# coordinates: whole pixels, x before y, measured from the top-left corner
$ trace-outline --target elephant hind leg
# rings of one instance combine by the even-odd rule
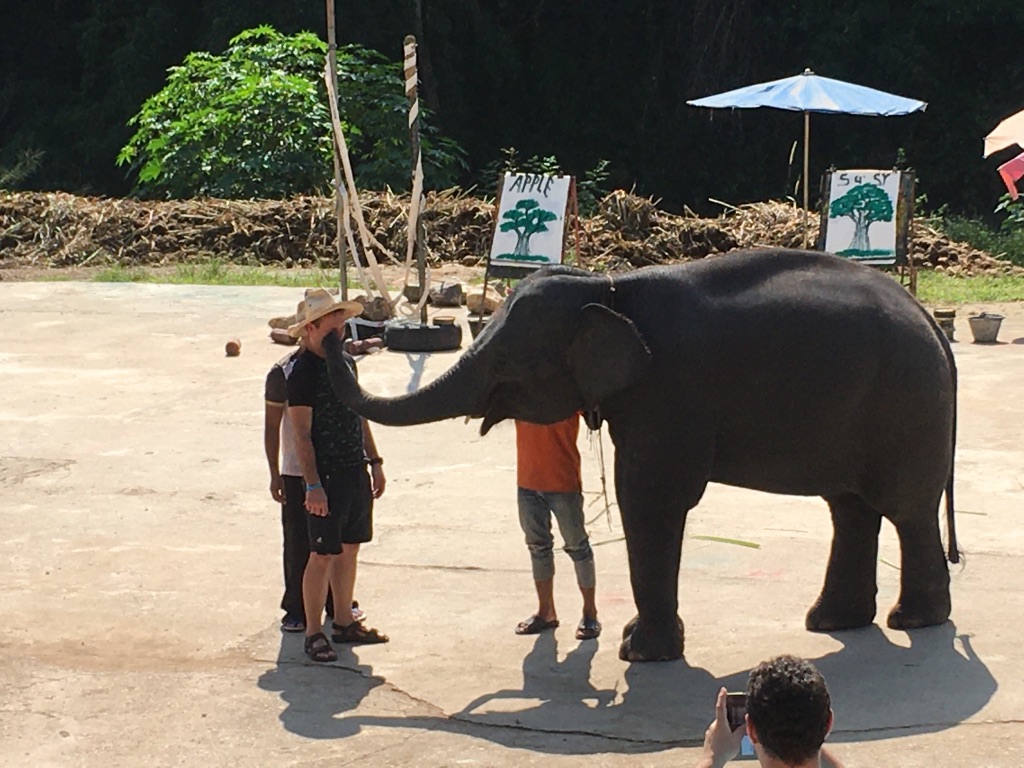
[[[950,578],[941,541],[936,503],[914,512],[910,520],[902,519],[895,523],[901,550],[901,584],[899,600],[890,612],[887,623],[890,628],[905,630],[942,624],[948,619],[951,611]]]
[[[853,493],[827,498],[831,513],[834,533],[824,584],[821,593],[806,616],[805,625],[808,630],[825,632],[867,626],[873,622],[876,610],[878,540],[882,515]]]

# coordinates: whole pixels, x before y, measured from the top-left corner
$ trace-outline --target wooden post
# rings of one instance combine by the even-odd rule
[[[808,177],[809,169],[809,112],[805,111],[804,116],[803,164],[803,213],[802,217],[803,225],[803,248],[806,250],[808,246],[808,237],[807,226],[809,199],[809,181]]]
[[[893,169],[900,174],[896,211],[896,264],[902,264],[901,268],[907,272],[910,292],[916,297],[917,283],[917,275],[912,256],[912,228],[914,211],[916,178],[915,172],[911,169],[901,171]]]
[[[343,182],[341,162],[336,142],[332,140],[334,172],[334,196],[336,220],[336,249],[339,268],[340,296],[342,300],[348,300],[347,279],[347,262],[344,230],[343,187]],[[337,68],[335,18],[335,0],[326,0],[328,51],[328,64],[334,92],[337,92]]]
[[[419,130],[418,75],[416,55],[416,38],[408,34],[404,40],[404,67],[405,89],[409,106],[408,120],[410,132],[412,196],[422,195],[422,180],[423,174]],[[425,297],[421,294],[426,291],[425,236],[421,207],[420,200],[410,201],[410,211],[417,211],[416,222],[410,222],[407,237],[414,239],[417,264],[418,283],[421,293],[420,323],[427,324],[427,311]]]
[[[827,238],[829,209],[831,202],[831,184],[832,174],[835,169],[833,165],[823,176],[820,189],[819,220],[819,231],[815,246],[818,251],[826,251],[825,243]]]

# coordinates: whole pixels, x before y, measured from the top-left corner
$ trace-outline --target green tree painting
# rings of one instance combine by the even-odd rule
[[[829,218],[850,217],[854,224],[854,234],[849,247],[839,254],[851,256],[863,256],[889,254],[888,250],[872,251],[869,236],[869,227],[874,222],[893,220],[894,211],[891,199],[881,187],[869,184],[863,184],[854,187],[843,196],[833,201],[829,208]]]
[[[547,223],[558,219],[557,214],[541,208],[539,203],[533,199],[524,199],[519,201],[513,209],[505,212],[502,218],[507,220],[500,224],[500,231],[505,232],[514,231],[518,237],[513,253],[501,256],[512,260],[527,261],[549,262],[547,256],[530,256],[529,241],[532,235],[548,231]]]

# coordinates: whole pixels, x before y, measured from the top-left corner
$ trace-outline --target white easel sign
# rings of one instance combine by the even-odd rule
[[[828,207],[828,220],[824,250],[862,263],[883,265],[896,263],[897,218],[896,214],[900,191],[901,173],[896,171],[862,170],[832,171]]]
[[[571,176],[554,176],[539,174],[506,174],[503,179],[498,216],[490,254],[491,266],[507,266],[533,269],[552,264],[560,264],[562,260],[566,218],[571,182]]]

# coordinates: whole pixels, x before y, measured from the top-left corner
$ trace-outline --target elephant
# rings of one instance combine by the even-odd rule
[[[506,418],[550,424],[582,411],[606,422],[615,448],[614,472],[637,614],[624,628],[619,657],[629,661],[677,659],[683,654],[683,622],[678,616],[678,578],[685,521],[710,481],[779,494],[823,497],[830,510],[834,533],[822,591],[804,619],[807,630],[826,632],[870,625],[876,613],[878,539],[883,516],[896,526],[902,561],[899,597],[886,620],[890,628],[906,630],[944,623],[951,613],[950,578],[939,526],[939,505],[945,491],[949,562],[958,562],[953,516],[953,467],[956,425],[956,368],[949,342],[928,312],[897,281],[873,268],[825,253],[785,249],[754,249],[692,262],[610,275],[561,266],[544,267],[519,282],[503,307],[454,365],[425,388],[396,398],[380,398],[366,393],[341,361],[341,343],[335,338],[325,342],[332,386],[342,400],[365,418],[386,425],[411,425],[459,416],[482,417],[481,435]]]

